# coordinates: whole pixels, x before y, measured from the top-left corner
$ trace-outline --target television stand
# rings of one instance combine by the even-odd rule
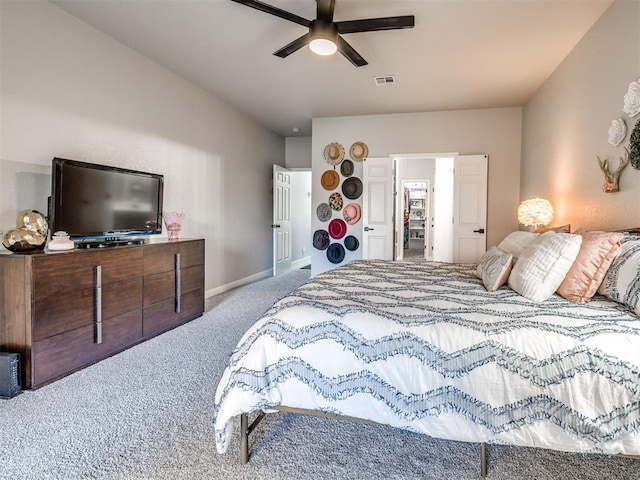
[[[81,241],[76,243],[77,248],[82,249],[104,248],[120,246],[141,245],[147,243],[146,239],[141,238],[129,239],[121,238],[116,239],[105,239],[90,241]]]
[[[40,251],[27,254],[0,252],[0,351],[20,353],[21,357],[22,386],[35,389],[201,316],[204,310],[204,239],[183,239],[173,242],[158,240],[140,245],[79,249],[57,252]]]

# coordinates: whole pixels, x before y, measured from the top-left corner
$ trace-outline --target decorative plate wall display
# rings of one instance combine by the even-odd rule
[[[325,147],[324,152],[324,157],[327,162],[332,165],[337,165],[341,163],[344,158],[345,154],[344,148],[338,143],[331,143]]]

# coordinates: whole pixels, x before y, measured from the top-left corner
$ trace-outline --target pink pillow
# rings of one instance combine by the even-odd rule
[[[599,287],[608,269],[615,258],[620,246],[620,241],[623,237],[623,233],[599,233],[579,232],[583,239],[578,256],[556,292],[568,300],[578,303],[588,303]]]

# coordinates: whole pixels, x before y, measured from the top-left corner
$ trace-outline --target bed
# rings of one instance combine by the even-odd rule
[[[486,475],[486,444],[506,444],[546,448],[563,451],[640,455],[640,319],[632,306],[597,293],[585,303],[572,302],[555,293],[542,301],[527,298],[505,284],[489,291],[476,265],[423,262],[361,260],[352,262],[316,276],[274,304],[242,337],[218,385],[214,408],[214,426],[217,449],[223,454],[229,445],[235,417],[240,416],[242,461],[248,460],[248,436],[269,409],[362,419],[445,439],[480,443],[481,447],[481,474]],[[602,280],[610,286],[628,274],[628,264]],[[636,248],[626,250],[640,258],[640,236]],[[250,426],[248,414],[259,415]]]

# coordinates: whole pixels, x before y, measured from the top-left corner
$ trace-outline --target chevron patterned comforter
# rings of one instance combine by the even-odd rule
[[[475,276],[475,265],[378,261],[356,261],[317,276],[275,304],[243,337],[232,355],[218,387],[214,408],[214,425],[218,452],[226,451],[231,436],[231,420],[237,415],[279,405],[358,417],[444,439],[534,446],[568,451],[640,454],[640,319],[623,306],[597,296],[586,305],[574,304],[556,295],[542,303],[533,303],[506,287],[489,293]]]

